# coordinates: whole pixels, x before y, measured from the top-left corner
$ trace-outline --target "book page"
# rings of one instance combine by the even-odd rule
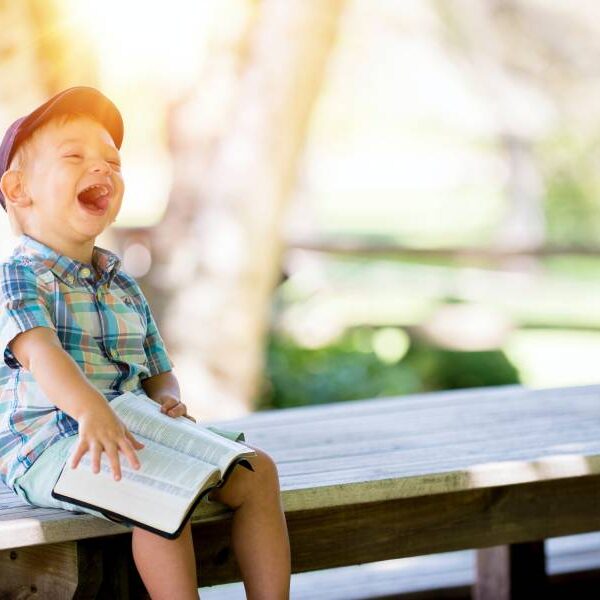
[[[232,461],[239,456],[256,456],[255,451],[242,444],[219,435],[198,424],[194,423],[185,417],[172,418],[160,412],[160,405],[146,396],[139,396],[130,392],[126,392],[111,401],[110,405],[122,421],[135,436],[143,436],[185,454],[193,456],[212,465],[218,466],[223,473]]]
[[[136,481],[144,485],[169,494],[187,498],[194,495],[208,477],[217,470],[214,466],[197,460],[193,457],[177,452],[150,439],[138,434],[136,438],[146,446],[136,451],[140,462],[140,468],[136,470],[131,467],[129,461],[123,453],[119,452],[122,477],[132,481]],[[100,471],[113,477],[109,459],[106,453],[102,453]],[[79,462],[91,471],[91,456],[88,451]]]
[[[156,443],[138,434],[138,439],[145,444],[144,448],[137,451],[141,465],[138,471],[132,468],[124,454],[119,453],[122,476],[121,480],[115,481],[107,454],[102,453],[100,472],[93,473],[90,452],[84,455],[75,470],[70,467],[70,456],[55,486],[55,492],[148,524],[163,531],[174,533],[201,489],[214,486],[221,477],[216,468]]]

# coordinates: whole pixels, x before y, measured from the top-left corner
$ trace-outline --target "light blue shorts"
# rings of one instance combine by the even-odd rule
[[[112,522],[110,518],[100,512],[90,508],[69,503],[52,497],[51,492],[70,453],[73,446],[78,439],[78,435],[73,435],[56,442],[43,451],[26,473],[17,479],[14,484],[14,488],[18,496],[31,505],[40,507],[59,508],[78,513],[87,513]],[[235,441],[244,441],[244,433],[239,431],[224,430],[211,426],[206,426],[213,431]],[[130,528],[134,526],[125,520],[122,524]],[[211,503],[206,494],[201,502]]]

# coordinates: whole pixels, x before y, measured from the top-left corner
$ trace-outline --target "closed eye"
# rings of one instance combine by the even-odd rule
[[[75,153],[71,153],[71,154],[64,155],[65,158],[68,158],[83,159],[83,155]],[[107,158],[107,162],[112,165],[117,169],[120,169],[121,165],[120,161],[116,160],[108,160]]]

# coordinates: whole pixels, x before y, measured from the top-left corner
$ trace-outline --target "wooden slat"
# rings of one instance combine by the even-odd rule
[[[287,427],[292,424],[297,423],[301,425],[309,420],[314,424],[330,421],[334,424],[342,418],[375,414],[393,414],[399,412],[406,414],[413,410],[420,411],[424,408],[472,406],[474,401],[479,405],[485,404],[494,405],[502,399],[543,391],[544,390],[529,390],[519,384],[440,391],[389,397],[354,400],[316,405],[286,408],[281,410],[269,410],[259,411],[241,418],[216,421],[210,423],[224,428],[242,429],[248,425],[254,432],[266,428],[273,432],[279,426]],[[598,390],[598,386],[572,386],[563,388],[551,388],[558,395],[567,394],[573,396],[578,393],[584,394]]]
[[[291,597],[295,600],[364,600],[368,598],[404,600],[439,600],[446,598],[470,600],[472,588],[475,578],[475,552],[471,550],[459,551],[356,565],[296,574],[291,577]],[[575,580],[589,582],[589,590],[600,589],[600,532],[547,539],[545,544],[550,585],[554,594],[558,583],[567,581],[571,588]],[[200,589],[201,600],[246,600],[242,581],[211,587],[205,586]],[[552,598],[583,598],[586,596],[565,593],[561,596],[556,593]],[[563,585],[559,592],[567,592]]]
[[[492,412],[507,402],[513,402],[519,405],[554,399],[566,399],[573,401],[597,396],[600,388],[599,384],[532,389],[519,384],[508,385],[448,390],[390,397],[355,400],[274,410],[259,411],[248,416],[236,419],[222,420],[211,424],[225,428],[242,429],[248,425],[255,432],[266,428],[273,432],[280,426],[286,427],[295,423],[303,424],[309,419],[315,424],[330,422],[334,425],[333,431],[337,429],[335,425],[341,419],[379,414],[393,415],[400,413],[404,416],[430,409],[460,409],[477,408],[477,411]]]
[[[477,574],[474,589],[474,600],[512,600],[541,597],[546,598],[548,591],[548,581],[545,568],[544,540],[539,541],[493,547],[477,550]]]
[[[94,551],[79,552],[75,542],[62,542],[62,543],[0,551],[0,598],[51,598],[55,600],[70,600],[74,598],[95,598],[101,583],[102,572],[98,553]]]
[[[59,542],[118,535],[128,532],[127,528],[112,522],[87,514],[77,514],[60,509],[33,509],[30,517],[0,521],[0,550],[14,548],[18,548],[40,544],[50,544]],[[206,505],[201,503],[195,518],[208,520],[232,512],[226,507],[219,504]]]
[[[408,443],[429,445],[438,443],[437,436],[453,436],[458,431],[469,434],[477,434],[480,426],[492,432],[504,431],[509,424],[518,429],[529,423],[535,429],[542,430],[544,426],[557,420],[571,428],[580,422],[585,423],[585,417],[590,416],[597,420],[597,397],[592,397],[534,399],[511,401],[505,399],[493,410],[483,410],[474,406],[457,409],[453,407],[440,408],[422,407],[421,412],[414,411],[393,413],[389,411],[378,414],[340,416],[334,423],[317,421],[315,416],[311,427],[292,421],[285,425],[280,424],[276,427],[255,429],[252,419],[246,426],[248,431],[254,438],[267,440],[272,448],[294,450],[311,447],[315,441],[328,445],[353,441],[369,441],[380,435],[386,439],[404,440]],[[591,422],[583,429],[587,431],[597,428],[598,423]],[[355,438],[346,438],[345,434],[352,434]],[[548,437],[553,440],[553,433]]]
[[[516,409],[509,413],[476,419],[451,415],[439,410],[437,415],[421,415],[419,420],[414,422],[408,417],[398,417],[395,421],[388,417],[381,415],[376,418],[364,417],[353,422],[348,419],[340,419],[333,435],[331,425],[316,424],[310,429],[291,424],[286,430],[280,427],[277,434],[265,431],[255,434],[250,430],[252,437],[248,442],[256,445],[260,444],[267,445],[272,453],[282,462],[302,461],[316,457],[323,458],[339,456],[363,454],[373,451],[383,452],[389,449],[405,448],[409,449],[442,448],[450,444],[471,442],[475,444],[502,436],[506,433],[507,421],[520,413],[520,420],[513,422],[510,439],[518,439],[524,434],[543,443],[557,444],[570,442],[578,445],[585,442],[586,435],[590,437],[597,432],[598,423],[586,421],[586,416],[595,417],[596,406],[591,406],[586,414],[569,415],[564,413],[541,415],[531,418]]]
[[[534,390],[512,386],[449,391],[256,413],[244,419],[214,423],[220,427],[245,430],[248,442],[270,453],[278,464],[284,508],[289,512],[381,501],[531,482],[586,476],[600,472],[600,386],[578,386],[566,388]],[[0,548],[63,541],[122,533],[124,528],[88,515],[78,515],[59,510],[28,507],[5,488],[0,493]],[[228,510],[218,505],[202,505],[194,520],[218,518]]]
[[[292,512],[286,516],[292,549],[293,572],[298,572],[469,548],[482,548],[504,544],[528,542],[556,536],[600,530],[600,475],[589,477],[537,482],[489,489],[480,489],[348,506]],[[240,575],[230,545],[230,521],[194,524],[193,531],[199,562],[200,586],[239,580]]]
[[[472,449],[485,459],[485,447],[480,444],[483,435],[521,439],[523,433],[531,432],[542,441],[552,444],[564,441],[564,436],[597,432],[600,425],[598,410],[598,390],[594,395],[583,396],[547,397],[536,395],[531,397],[498,401],[498,405],[486,410],[474,402],[457,410],[453,407],[431,407],[426,402],[420,411],[401,412],[395,413],[390,409],[379,414],[357,415],[340,414],[334,423],[320,420],[316,415],[306,415],[307,421],[303,426],[292,419],[287,425],[269,429],[257,429],[253,418],[244,426],[238,421],[229,425],[233,428],[243,428],[255,442],[262,442],[283,461],[307,458],[306,453],[335,450],[351,443],[382,443],[382,449],[393,443],[399,446],[414,448],[442,447],[458,440],[472,439],[478,446]]]

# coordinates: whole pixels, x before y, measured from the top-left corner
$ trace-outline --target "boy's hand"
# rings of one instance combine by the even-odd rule
[[[160,412],[164,413],[174,418],[179,416],[183,416],[195,422],[197,421],[194,418],[187,414],[187,409],[185,405],[179,401],[179,399],[172,395],[165,393],[158,397],[157,401],[161,404]]]
[[[131,433],[108,405],[98,405],[82,414],[79,419],[79,442],[71,461],[71,467],[76,468],[83,455],[89,450],[91,452],[92,470],[96,474],[100,471],[101,453],[105,452],[108,456],[115,480],[121,480],[121,471],[119,459],[119,449],[125,454],[131,466],[135,469],[139,469],[140,463],[135,451],[143,448],[144,444],[135,439]]]

